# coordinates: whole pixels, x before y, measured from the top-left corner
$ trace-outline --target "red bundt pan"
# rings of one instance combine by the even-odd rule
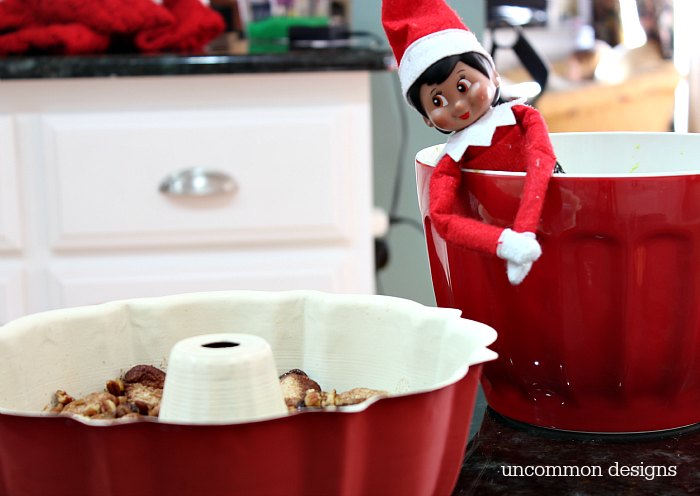
[[[133,300],[50,312],[23,317],[0,328],[0,494],[5,496],[156,495],[190,496],[243,495],[449,495],[455,486],[465,451],[482,362],[496,357],[487,347],[497,334],[485,325],[460,318],[457,310],[426,307],[407,300],[380,296],[334,295],[305,291],[274,293],[236,291]],[[258,421],[212,425],[197,425],[144,419],[129,422],[83,420],[39,413],[57,388],[76,396],[103,389],[105,381],[140,362],[163,367],[173,344],[192,335],[233,331],[262,336],[271,346],[279,372],[301,367],[325,389],[342,391],[361,386],[387,390],[391,396],[336,410],[285,414]]]

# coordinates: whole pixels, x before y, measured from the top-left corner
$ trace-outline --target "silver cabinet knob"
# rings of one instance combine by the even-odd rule
[[[212,170],[208,170],[201,167],[192,167],[172,174],[163,179],[159,186],[159,191],[164,194],[175,196],[200,197],[204,197],[235,193],[238,189],[238,184],[232,177],[223,172]]]

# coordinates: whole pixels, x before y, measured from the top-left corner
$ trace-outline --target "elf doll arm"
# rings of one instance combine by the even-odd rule
[[[546,191],[556,163],[556,158],[549,137],[546,125],[540,113],[532,107],[521,105],[513,108],[522,130],[524,143],[522,148],[523,152],[524,168],[526,175],[520,204],[514,222],[514,231],[519,232],[535,232],[540,219],[545,198]]]
[[[547,128],[539,112],[529,106],[518,106],[513,109],[520,128],[520,151],[514,159],[521,164],[517,167],[526,172],[524,187],[512,230],[494,226],[454,213],[454,205],[459,204],[459,188],[462,176],[459,165],[446,155],[440,161],[436,167],[430,185],[431,219],[438,233],[447,241],[464,248],[495,255],[507,261],[507,274],[511,284],[519,284],[529,272],[533,263],[542,253],[534,234],[540,219],[546,191],[556,160],[549,139]]]
[[[454,212],[454,206],[460,203],[459,190],[462,176],[459,165],[446,154],[436,166],[430,181],[430,213],[431,221],[439,235],[446,241],[466,249],[474,250],[487,254],[494,255],[516,264],[523,264],[536,260],[541,253],[539,245],[532,235],[528,233],[521,233],[482,222],[475,219],[463,216]],[[522,279],[517,282],[510,280],[515,284],[519,283]]]
[[[540,219],[546,192],[556,161],[546,125],[539,112],[528,106],[519,106],[514,109],[523,131],[523,154],[526,176],[521,200],[514,223],[514,230],[535,240],[534,234]],[[507,259],[507,275],[512,284],[519,284],[528,275],[533,263],[540,255],[525,262],[515,262]]]

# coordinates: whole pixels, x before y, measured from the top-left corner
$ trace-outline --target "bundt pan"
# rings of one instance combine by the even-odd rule
[[[21,318],[0,327],[0,493],[7,496],[163,494],[172,495],[359,495],[447,495],[454,488],[465,450],[482,363],[496,357],[487,347],[497,338],[493,328],[461,318],[458,310],[426,307],[411,301],[381,296],[335,295],[305,291],[273,293],[237,291],[193,294],[123,301],[41,313]],[[87,420],[41,412],[57,388],[76,396],[103,389],[105,383],[135,364],[149,364],[167,369],[167,357],[175,343],[192,335],[237,332],[261,336],[271,345],[279,373],[299,367],[327,389],[345,390],[360,386],[386,390],[391,396],[333,410],[286,413],[258,421],[209,425],[166,422],[144,418],[128,421]]]

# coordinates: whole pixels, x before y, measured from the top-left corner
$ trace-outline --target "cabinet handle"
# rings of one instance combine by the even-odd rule
[[[163,179],[159,186],[159,191],[164,194],[175,196],[198,197],[205,197],[226,194],[234,194],[238,189],[238,184],[232,177],[225,173],[217,171],[204,169],[203,167],[192,167],[172,174]]]

